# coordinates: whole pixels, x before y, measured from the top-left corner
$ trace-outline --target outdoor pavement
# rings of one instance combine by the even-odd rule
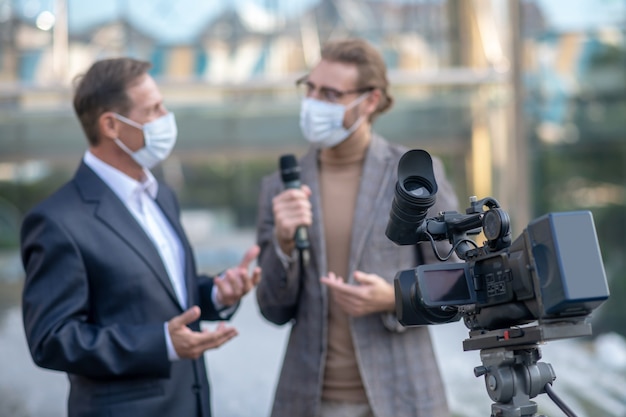
[[[237,337],[217,350],[206,352],[212,391],[214,417],[268,417],[288,333],[288,326],[279,327],[269,323],[260,316],[254,294],[247,295],[231,323],[240,332]],[[558,378],[553,386],[558,395],[581,417],[596,417],[599,410],[604,417],[626,417],[626,343],[621,337],[614,335],[591,344],[570,339],[553,341],[541,346],[542,361],[551,363]],[[31,361],[23,334],[19,307],[12,307],[0,316],[0,417],[66,417],[67,380],[64,374],[38,368]],[[481,364],[478,351],[463,352],[461,343],[469,334],[461,322],[430,327],[451,408],[455,416],[472,417],[489,416],[491,403],[482,378],[474,377],[473,368]],[[549,417],[563,415],[545,395],[540,395],[535,400]],[[585,406],[591,403],[596,405],[596,412],[585,413]]]
[[[210,383],[212,388],[212,398],[214,417],[268,417],[288,334],[289,326],[276,326],[266,321],[259,313],[254,293],[248,294],[230,324],[238,329],[240,335],[220,348],[206,353]],[[35,366],[30,358],[22,330],[21,313],[17,306],[6,313],[0,327],[0,417],[66,417],[67,379],[63,373],[42,369]],[[464,327],[457,324],[440,326],[443,333],[435,332],[435,338],[440,353],[451,356],[444,360],[457,370],[449,376],[456,380],[455,374],[464,373],[471,377],[471,389],[464,388],[468,394],[474,391],[479,400],[473,402],[477,409],[488,410],[490,404],[484,390],[482,381],[474,378],[472,372],[473,366],[478,365],[479,357],[477,352],[462,352],[462,338],[468,335]],[[460,358],[465,358],[463,366],[458,366]],[[464,409],[472,409],[473,405],[465,404]],[[211,327],[216,325],[209,322],[205,326]]]

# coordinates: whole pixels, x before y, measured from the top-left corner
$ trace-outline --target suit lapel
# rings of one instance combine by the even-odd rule
[[[375,220],[375,216],[380,215],[380,211],[375,208],[382,202],[386,188],[390,186],[389,181],[393,167],[390,163],[387,149],[384,143],[377,135],[373,134],[372,141],[366,155],[360,182],[353,222],[348,270],[349,274],[348,280],[353,281],[352,274],[359,262],[368,235]]]
[[[159,206],[176,233],[181,243],[184,253],[185,261],[183,274],[187,291],[187,307],[195,304],[194,300],[193,283],[195,267],[193,257],[193,252],[178,216],[178,210],[175,204],[175,199],[171,192],[166,192],[161,184],[155,200]]]
[[[125,242],[151,270],[175,303],[179,304],[165,267],[152,241],[128,210],[111,189],[88,167],[82,162],[75,177],[75,181],[79,190],[85,201],[97,202],[95,217],[105,224]]]

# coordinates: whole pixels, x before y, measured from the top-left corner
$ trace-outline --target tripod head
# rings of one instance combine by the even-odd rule
[[[536,403],[529,400],[546,391],[544,386],[553,382],[556,378],[552,365],[538,361],[541,357],[540,349],[536,346],[514,348],[497,348],[481,350],[480,354],[483,365],[474,369],[475,376],[485,376],[485,384],[488,394],[493,401],[492,408],[492,417],[520,417],[535,416],[538,408]]]
[[[494,402],[491,408],[491,417],[535,417],[538,409],[537,404],[530,400],[540,394],[547,393],[568,416],[574,416],[573,412],[558,399],[551,389],[551,385],[557,377],[550,363],[539,362],[541,354],[538,344],[554,339],[591,335],[591,324],[584,322],[559,322],[550,324],[542,323],[534,326],[503,329],[492,331],[470,331],[470,338],[463,341],[464,351],[479,349],[482,365],[474,368],[475,377],[484,376],[487,393]]]

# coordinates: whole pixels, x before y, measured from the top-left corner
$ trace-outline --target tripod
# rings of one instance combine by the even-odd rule
[[[557,378],[551,364],[537,361],[542,358],[538,346],[539,342],[566,337],[576,337],[590,334],[590,325],[586,323],[559,323],[554,325],[538,325],[524,328],[520,327],[490,331],[470,331],[470,338],[464,341],[464,351],[480,349],[482,365],[474,368],[475,377],[484,376],[487,393],[494,402],[491,408],[491,417],[546,417],[536,415],[538,408],[536,402],[529,400],[545,392],[568,417],[575,417],[574,413],[558,398],[551,388],[551,383]]]

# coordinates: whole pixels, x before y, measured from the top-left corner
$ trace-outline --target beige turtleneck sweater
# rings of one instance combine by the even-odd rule
[[[320,156],[320,183],[323,224],[326,242],[326,253],[328,269],[347,281],[353,218],[367,143],[351,143],[347,141],[341,144],[341,149],[334,149],[330,152],[322,152]],[[326,400],[345,401],[359,403],[368,402],[360,375],[350,329],[350,319],[329,296],[328,327],[328,343],[323,382],[322,398]]]

